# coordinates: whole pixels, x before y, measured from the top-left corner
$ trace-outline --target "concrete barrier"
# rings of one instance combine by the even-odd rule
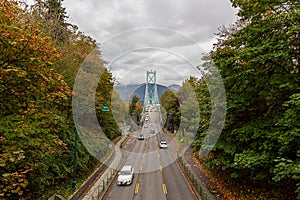
[[[56,194],[53,195],[53,196],[48,199],[49,200],[67,200],[65,198],[60,195]]]

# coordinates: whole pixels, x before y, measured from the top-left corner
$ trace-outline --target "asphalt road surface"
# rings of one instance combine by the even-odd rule
[[[127,186],[118,186],[115,180],[104,199],[111,200],[166,200],[164,199],[173,200],[192,200],[196,199],[189,187],[176,162],[176,153],[175,149],[176,145],[175,141],[169,136],[164,134],[161,130],[161,124],[158,112],[148,112],[149,118],[147,121],[147,126],[132,134],[126,145],[125,154],[125,160],[123,165],[133,165],[135,173],[132,184]],[[168,144],[168,149],[159,149],[159,142],[162,140],[166,140]],[[138,136],[142,133],[146,139],[142,140],[138,140]],[[155,133],[151,133],[150,129],[154,129]]]

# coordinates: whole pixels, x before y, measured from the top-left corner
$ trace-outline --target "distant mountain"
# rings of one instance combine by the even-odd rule
[[[171,84],[173,85],[168,86],[168,88],[173,90],[178,91],[179,90],[181,86],[176,84]]]
[[[138,95],[140,97],[140,101],[143,102],[145,93],[146,85],[145,83],[141,84],[123,85],[115,86],[115,88],[118,92],[119,93],[122,100],[128,102],[129,102],[134,94]],[[168,87],[158,84],[157,85],[158,94],[159,98],[159,102],[161,96],[168,88]],[[153,87],[154,84],[149,84],[149,87]]]
[[[129,102],[134,91],[138,89],[140,87],[142,87],[142,84],[133,84],[131,85],[118,85],[114,87],[118,92],[119,93],[122,100],[124,101]]]

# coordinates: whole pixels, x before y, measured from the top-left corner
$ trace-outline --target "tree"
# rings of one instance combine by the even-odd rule
[[[68,99],[71,93],[68,87],[65,83],[61,75],[54,73],[52,66],[52,62],[61,56],[53,46],[51,39],[43,34],[38,27],[36,22],[28,18],[25,12],[18,7],[18,3],[11,1],[0,1],[0,29],[4,30],[0,37],[0,62],[1,72],[0,76],[1,110],[0,112],[1,118],[0,122],[1,126],[0,136],[1,150],[1,175],[0,179],[1,197],[8,199],[18,199],[27,198],[31,199],[41,195],[47,186],[52,185],[54,180],[65,176],[68,172],[63,161],[69,158],[65,155],[66,145],[58,136],[60,132],[65,130],[67,126],[63,119],[67,113],[63,111],[69,106]],[[36,184],[42,182],[44,184]]]
[[[291,107],[297,107],[300,81],[299,77],[299,34],[300,4],[296,1],[254,1],[232,0],[233,5],[240,8],[238,15],[242,18],[236,25],[223,30],[218,34],[220,38],[219,42],[211,53],[211,57],[219,69],[224,81],[227,95],[227,114],[225,128],[221,137],[215,149],[215,157],[212,163],[233,170],[232,177],[251,177],[251,179],[274,183],[276,181],[284,179],[291,181],[294,187],[299,180],[299,171],[297,166],[299,162],[299,140],[300,135],[298,125],[292,122],[297,119],[298,108],[291,112]]]
[[[132,100],[130,106],[130,111],[129,109],[130,113],[136,112],[136,105],[138,102],[140,98],[138,95],[133,95]]]
[[[64,7],[62,5],[63,0],[36,0],[34,5],[28,11],[28,15],[33,18],[38,22],[41,29],[47,36],[51,37],[53,43],[59,52],[62,56],[54,62],[54,71],[64,76],[65,80],[68,84],[70,88],[72,88],[77,74],[79,69],[84,62],[89,56],[91,54],[96,53],[92,51],[98,51],[98,56],[102,57],[101,54],[98,50],[98,46],[95,40],[79,31],[77,26],[67,22],[68,17]]]
[[[40,23],[41,28],[47,35],[51,37],[54,44],[57,45],[57,44],[66,42],[69,38],[70,32],[68,29],[72,25],[66,22],[66,21],[68,17],[64,7],[62,6],[63,0],[36,0],[34,5],[31,11],[31,15],[38,21],[42,23]]]
[[[82,64],[88,57],[92,57],[83,68],[87,75],[99,73],[91,67],[92,63],[103,67],[104,62],[101,58],[101,54],[94,39],[79,32],[75,26],[70,25],[65,22],[66,16],[65,12],[61,5],[61,1],[38,1],[34,8],[26,11],[20,8],[29,8],[15,1],[0,0],[0,27],[3,32],[0,36],[0,64],[1,68],[0,77],[1,86],[0,137],[1,150],[0,165],[1,176],[0,180],[1,198],[10,199],[46,199],[55,192],[62,191],[70,185],[73,161],[73,138],[76,131],[72,116],[71,97],[71,92],[77,72]],[[79,140],[77,147],[77,174],[81,175],[91,171],[91,166],[95,166],[98,162],[89,153],[83,143]],[[119,134],[116,126],[112,126],[114,133]],[[111,86],[113,80],[109,78],[106,84]],[[106,121],[110,120],[104,117]]]
[[[111,100],[112,110],[114,118],[116,122],[121,123],[123,124],[125,119],[127,116],[128,111],[126,111],[126,109],[125,105],[120,96],[120,95],[117,90],[116,91],[114,88],[113,93]]]
[[[109,112],[105,113],[100,111],[100,107],[96,108],[99,121],[100,124],[106,136],[110,139],[114,139],[120,135],[119,129],[116,121],[113,115],[113,113],[111,105],[111,99],[113,92],[113,84],[114,86],[113,78],[112,74],[106,69],[104,69],[99,81],[96,93],[96,102],[105,102],[108,106],[109,108]]]
[[[166,120],[166,125],[168,130],[178,130],[178,129],[180,125],[180,105],[177,97],[175,91],[168,89],[161,95],[161,106],[165,109],[161,112],[167,117]]]

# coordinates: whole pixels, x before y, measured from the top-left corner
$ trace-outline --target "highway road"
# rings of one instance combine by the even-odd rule
[[[104,199],[111,200],[167,200],[192,200],[196,199],[189,187],[179,167],[176,162],[176,142],[169,136],[164,134],[161,130],[161,124],[159,121],[159,117],[158,112],[148,112],[149,120],[147,120],[147,128],[144,127],[139,131],[132,134],[125,147],[125,160],[123,165],[133,165],[135,173],[132,184],[128,186],[118,186],[115,180]],[[167,149],[159,149],[159,143],[162,139],[167,141],[168,145]],[[142,133],[146,140],[138,140],[138,135]],[[150,133],[150,129],[154,129],[155,133]]]

